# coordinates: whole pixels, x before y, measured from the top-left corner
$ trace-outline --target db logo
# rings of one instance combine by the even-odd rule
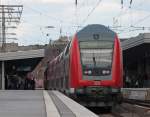
[[[99,81],[94,81],[94,85],[101,85],[101,82]]]

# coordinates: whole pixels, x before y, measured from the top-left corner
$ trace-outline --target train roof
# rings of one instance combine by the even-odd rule
[[[97,24],[92,24],[90,25],[89,25],[82,29],[77,33],[77,36],[79,40],[80,41],[93,40],[91,39],[96,40],[108,40],[113,41],[116,35],[116,34],[115,32],[111,30],[107,27],[103,25]]]

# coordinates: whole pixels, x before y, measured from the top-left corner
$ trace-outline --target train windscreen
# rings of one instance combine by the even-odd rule
[[[113,42],[111,41],[88,41],[86,42],[80,42],[80,47],[81,61],[83,70],[83,74],[84,78],[94,80],[103,80],[101,79],[105,77],[103,77],[101,78],[97,76],[106,76],[105,80],[106,79],[109,79],[109,77],[107,77],[111,75],[112,56],[113,50]],[[87,76],[91,76],[92,77],[87,77]]]

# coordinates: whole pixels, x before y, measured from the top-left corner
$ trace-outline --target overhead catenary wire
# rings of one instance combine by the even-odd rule
[[[47,14],[48,13],[44,13],[36,9],[31,7],[28,5],[24,6],[28,8],[31,10],[36,13],[44,15],[45,17],[52,18],[49,20],[57,21],[58,22],[62,22],[67,24],[71,24],[73,23],[65,20],[63,20],[58,18]]]
[[[46,17],[50,18],[50,20],[56,21],[60,23],[61,22],[62,24],[62,22],[66,24],[72,24],[72,22],[60,19],[60,18],[55,17],[43,12],[42,11],[32,7],[32,6],[25,4],[24,7],[26,7],[30,9],[32,11],[41,15],[41,14]],[[17,1],[18,3],[18,0]],[[76,1],[77,1],[78,0],[76,0]]]
[[[131,28],[135,27],[135,25],[140,23],[149,18],[150,18],[150,14],[148,15],[134,23],[128,27],[123,30],[125,31],[120,32],[120,34],[123,33],[130,31],[130,27]],[[142,27],[144,27],[143,25]],[[143,31],[143,28],[142,29]]]
[[[121,20],[122,20],[122,16],[124,16],[124,15],[129,13],[130,15],[131,20],[130,18],[131,21],[130,21],[132,25],[132,12],[131,5],[133,1],[134,0],[130,0],[129,6],[130,5],[129,7],[124,7],[125,2],[123,1],[125,0],[121,0],[121,7],[122,5],[121,10],[117,16],[113,17],[113,21],[116,20],[117,20],[118,23],[119,21],[119,17],[120,19]],[[120,27],[121,25],[121,21],[120,22]]]
[[[150,18],[150,14],[148,15],[134,23],[135,24],[133,25],[138,24],[149,18]]]
[[[97,3],[88,14],[84,20],[82,21],[81,25],[83,26],[91,15],[99,5],[102,1],[103,0],[99,0]]]
[[[122,9],[121,7],[121,11],[118,13],[119,14],[115,16],[114,19],[118,19],[117,20],[126,14],[130,12],[131,8],[132,7],[123,7]],[[137,6],[136,4],[136,8],[138,8],[142,6],[143,4],[143,2],[144,4],[146,0],[144,0],[140,1],[140,2]],[[133,1],[130,1],[130,4],[133,4]],[[133,8],[135,9],[133,10],[139,10],[137,9]],[[121,4],[123,3],[125,2],[121,2]]]
[[[71,25],[75,25],[73,23],[69,21],[65,21],[57,18],[49,15],[38,10],[30,7],[31,6],[26,5],[26,7],[30,9],[34,12],[39,13],[37,14],[44,15],[46,17],[51,18],[51,20],[55,21],[61,24],[61,25],[64,24],[66,25],[64,26],[69,25],[71,26],[67,26],[71,28],[74,27]],[[59,26],[53,26],[56,28],[56,27],[59,28],[57,27]],[[59,27],[60,28],[61,28],[63,27]],[[63,31],[62,30],[62,32],[63,32]]]
[[[34,8],[32,8],[28,5],[24,6],[28,8],[31,10],[36,13],[40,14],[40,17],[44,16],[50,18],[52,20],[60,23],[60,21],[62,26],[62,23],[65,23],[65,26],[68,25],[72,25],[72,22],[65,21],[54,17],[42,12],[43,11],[40,11]],[[38,24],[37,23],[37,28],[39,25],[41,32],[42,30],[42,26]],[[58,26],[53,26],[56,28],[58,28]],[[35,25],[36,25],[36,24],[35,23]],[[71,27],[72,27],[73,26],[71,26]],[[59,28],[60,28],[60,27],[59,26]]]
[[[42,15],[47,17],[51,20],[53,20],[57,22],[62,22],[60,21],[65,20],[63,19],[61,20],[58,16],[58,19],[56,16],[52,16],[44,12],[44,14],[42,11],[30,6],[31,5],[27,5],[31,8],[29,9],[32,9],[33,12],[33,9],[35,13],[36,12],[40,14],[41,12],[42,14]],[[81,27],[84,25],[91,15],[92,13],[90,15],[90,12],[92,12],[92,10],[88,13],[88,14],[86,18],[83,20],[83,24],[81,23],[82,26]],[[63,23],[68,23],[69,26],[67,27],[73,28],[71,27],[76,28],[72,25],[74,25],[72,22],[63,21]],[[81,5],[80,2],[82,2],[81,0],[78,0],[77,5],[80,6]],[[121,27],[122,29],[125,28],[123,29],[128,30],[128,27],[129,26],[125,27]],[[140,19],[144,21],[139,21],[141,22],[145,21],[145,19],[143,18]],[[76,24],[78,25],[75,25],[75,26],[79,28],[80,25]],[[86,0],[85,1],[83,0],[83,2],[83,4]],[[131,24],[129,27],[130,28],[131,28]],[[86,14],[88,12],[87,10]],[[132,3],[133,5],[133,0]],[[67,25],[62,25],[65,26]],[[91,9],[95,9],[93,8]],[[93,11],[93,12],[95,11],[93,10]],[[69,30],[70,32],[70,29]]]
[[[135,26],[138,24],[138,25],[143,22],[149,18],[150,18],[150,14],[146,15],[146,16],[142,18],[137,21],[132,22],[130,25],[131,26],[127,26],[123,29],[124,30],[118,33],[120,34],[130,32],[140,30],[148,30],[150,29],[144,26],[138,26],[140,27]],[[137,5],[136,6],[136,7],[140,8],[138,7],[141,7],[141,3],[143,5],[144,2],[145,4],[145,0],[144,0],[140,1],[141,2]],[[120,14],[117,16],[115,17],[119,17],[125,14],[120,15]],[[133,4],[133,1],[130,1],[130,4]],[[131,9],[131,8],[130,7],[130,9]],[[135,8],[134,9],[135,11]],[[129,10],[129,9],[128,8],[128,10]],[[135,6],[134,6],[134,7],[135,7]]]
[[[124,6],[123,7],[124,4],[124,0],[121,0],[122,9]],[[129,2],[130,6],[129,7],[130,9],[133,1],[134,0],[130,0],[130,4]]]

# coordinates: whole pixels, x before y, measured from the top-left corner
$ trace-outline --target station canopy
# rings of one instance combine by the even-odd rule
[[[145,34],[140,34],[136,37],[130,38],[122,42],[123,56],[124,66],[127,67],[138,67],[136,66],[140,63],[144,63],[149,57],[150,59],[150,33],[143,33]]]
[[[40,49],[36,50],[22,51],[12,52],[0,53],[0,61],[14,60],[21,59],[35,58],[44,57],[44,49]]]

